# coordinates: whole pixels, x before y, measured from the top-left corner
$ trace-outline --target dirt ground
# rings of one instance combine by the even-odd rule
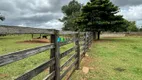
[[[20,41],[16,43],[50,43],[50,40],[48,39],[33,39],[31,40]]]

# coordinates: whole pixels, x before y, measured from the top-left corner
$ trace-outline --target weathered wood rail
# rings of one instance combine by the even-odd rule
[[[48,75],[43,79],[46,80],[62,80],[69,71],[70,73],[70,74],[68,78],[69,79],[74,71],[77,69],[79,69],[80,63],[85,54],[92,42],[93,38],[92,39],[93,34],[90,32],[80,32],[62,31],[63,32],[56,30],[52,30],[44,29],[23,27],[5,26],[0,26],[0,34],[49,34],[51,38],[51,44],[50,44],[43,46],[38,47],[29,49],[19,51],[10,53],[5,55],[1,55],[0,58],[0,67],[23,59],[34,55],[39,54],[44,51],[49,50],[50,50],[50,60],[48,60],[35,68],[27,72],[22,75],[21,75],[14,80],[29,80],[36,76],[40,73],[44,71],[45,69],[49,68],[49,75]],[[57,42],[57,38],[61,35],[70,35],[74,36],[73,39],[68,40],[64,42]],[[62,53],[60,53],[60,47],[71,43],[73,43],[76,45],[74,46]],[[60,59],[61,59],[68,55],[75,50],[75,53],[69,58],[68,59],[63,65],[60,65]],[[71,65],[61,74],[60,72],[69,64]],[[84,43],[79,43],[82,41]]]

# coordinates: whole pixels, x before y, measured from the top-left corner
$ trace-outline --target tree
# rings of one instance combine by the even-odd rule
[[[78,25],[80,29],[80,30],[87,31],[98,32],[98,39],[100,39],[100,32],[103,31],[108,31],[115,28],[114,24],[115,25],[118,24],[122,24],[123,20],[122,16],[118,15],[114,15],[119,12],[118,10],[120,9],[111,2],[109,1],[111,0],[89,0],[91,1],[86,4],[88,5],[83,6],[82,10],[82,14],[81,15],[76,21],[76,22]],[[95,36],[95,33],[94,34]]]
[[[140,28],[139,31],[142,32],[142,28]]]
[[[60,21],[64,23],[63,31],[64,30],[68,30],[77,31],[78,29],[76,25],[78,24],[75,23],[75,19],[80,15],[81,8],[81,4],[76,1],[77,0],[72,0],[71,3],[70,1],[68,5],[64,5],[62,8],[62,11],[65,16],[61,19],[59,19]]]
[[[138,27],[137,29],[135,21],[129,21],[125,19],[123,19],[122,22],[122,24],[117,24],[113,25],[116,27],[114,27],[109,31],[116,32],[127,32],[138,31]]]
[[[3,21],[5,20],[5,17],[1,15],[0,16],[0,20]]]
[[[129,21],[128,24],[127,31],[131,32],[134,31],[134,32],[139,30],[138,29],[136,26],[136,22],[134,21]]]
[[[139,31],[142,32],[142,26],[140,26]]]
[[[1,16],[0,15],[0,20],[3,21],[5,20],[5,17]]]

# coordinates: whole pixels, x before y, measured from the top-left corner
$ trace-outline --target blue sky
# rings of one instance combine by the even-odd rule
[[[1,20],[0,24],[5,25],[10,25],[34,27],[54,29],[61,29],[63,27],[63,23],[62,23],[57,20],[63,17],[62,11],[61,13],[61,8],[64,4],[68,4],[67,3],[72,0],[0,0],[0,13],[6,17],[6,20],[2,22]],[[138,26],[142,25],[142,0],[111,0],[113,3],[120,7],[120,11],[121,12],[117,13],[123,15],[124,18],[129,20],[132,21],[136,21],[137,25]],[[81,3],[85,4],[90,0],[76,0]]]

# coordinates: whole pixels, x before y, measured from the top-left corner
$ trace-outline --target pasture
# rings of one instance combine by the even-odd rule
[[[114,38],[103,38],[99,41],[94,41],[92,46],[89,52],[88,53],[89,56],[84,58],[81,64],[81,68],[73,74],[72,79],[73,80],[142,80],[142,37],[130,36],[128,37],[124,37],[118,38],[120,37]],[[89,68],[89,72],[86,74],[83,73],[82,69],[83,67],[87,67]]]
[[[82,61],[81,65],[80,70],[75,71],[75,72],[71,78],[73,80],[142,80],[142,76],[141,78],[142,72],[142,37],[130,36],[128,37],[127,37],[107,38],[109,37],[103,38],[99,41],[94,41],[88,53],[86,53],[90,56],[84,58]],[[5,66],[0,67],[0,80],[12,80],[26,72],[38,66],[47,60],[49,60],[50,50],[48,50],[46,51],[41,53],[22,60],[9,64]],[[13,52],[25,49],[32,48],[48,44],[49,43],[22,43],[21,41],[29,40],[33,39],[31,37],[31,35],[25,34],[23,35],[9,35],[4,37],[0,37],[0,55],[4,55],[6,53]],[[32,79],[33,80],[40,80],[44,78],[48,73],[49,75],[49,69],[47,69],[40,74]],[[61,47],[61,52],[63,52],[70,48],[75,44],[73,43]],[[85,74],[82,71],[82,67],[88,67],[89,69],[89,73]],[[70,54],[66,57],[61,60],[61,65],[74,53],[73,51],[72,54]],[[35,37],[38,37],[39,35],[40,34],[36,34]]]
[[[49,51],[51,50],[47,50],[47,51],[41,53],[30,57],[13,63],[0,67],[0,80],[12,80],[28,71],[38,66],[44,62],[48,60],[49,60],[50,56],[50,52]],[[25,35],[10,35],[2,37],[1,35],[0,40],[0,55],[5,55],[6,53],[18,51],[30,48],[34,48],[35,47],[45,45],[49,43],[23,43],[23,41],[28,40],[32,40],[31,35],[27,34],[23,34]],[[40,80],[42,79],[49,74],[49,69],[47,69],[40,74],[32,79],[33,80]],[[61,51],[60,51],[61,53],[68,49],[69,49],[75,44],[73,43],[66,45],[62,47],[61,46]],[[65,57],[66,58],[61,59],[61,65],[71,56],[74,51],[72,53]],[[37,35],[34,35],[34,37],[39,37],[39,34],[35,34]]]

